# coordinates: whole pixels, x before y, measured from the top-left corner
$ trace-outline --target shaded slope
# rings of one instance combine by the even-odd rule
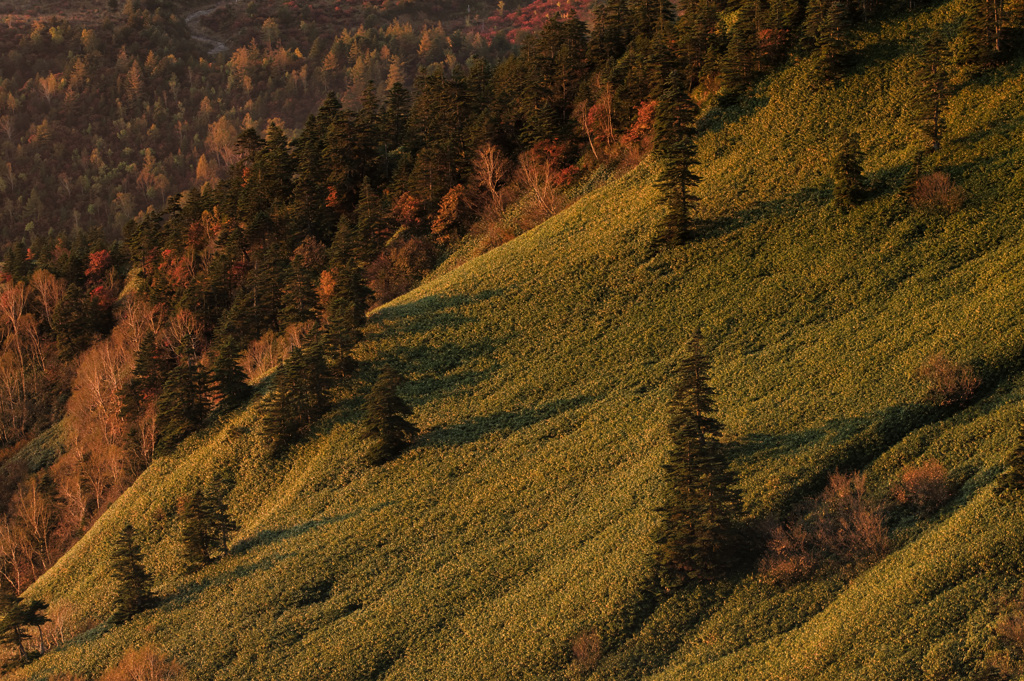
[[[254,406],[188,440],[175,457],[157,462],[32,592],[51,599],[73,599],[100,619],[109,598],[106,538],[129,517],[141,530],[165,600],[160,608],[106,634],[96,628],[28,669],[29,676],[106,667],[126,648],[155,640],[199,678],[571,678],[571,637],[594,628],[609,652],[594,672],[598,678],[924,678],[924,669],[968,670],[982,654],[989,632],[988,596],[1019,582],[1020,511],[994,502],[989,487],[1016,432],[1022,388],[1019,301],[1024,299],[1021,184],[1024,83],[1015,66],[961,90],[950,107],[950,132],[942,161],[971,197],[965,210],[949,218],[908,212],[892,190],[909,166],[916,134],[903,117],[908,57],[891,43],[919,29],[916,19],[865,38],[863,68],[833,90],[812,87],[802,64],[766,83],[746,113],[706,122],[702,141],[704,213],[715,227],[708,237],[673,254],[648,260],[648,245],[660,213],[649,163],[605,186],[524,236],[432,281],[376,312],[362,353],[371,373],[391,361],[411,379],[404,389],[424,436],[418,448],[376,470],[359,468],[355,400],[345,401],[310,440],[275,463],[259,439]],[[713,377],[749,512],[782,513],[798,498],[818,491],[831,470],[867,468],[874,488],[884,490],[908,462],[937,457],[965,483],[956,499],[928,522],[901,524],[898,551],[849,583],[825,577],[781,591],[745,577],[713,589],[688,590],[655,607],[645,585],[665,437],[663,411],[672,356],[699,323],[716,362]],[[193,577],[179,577],[173,556],[175,506],[213,467],[234,466],[239,483],[230,503],[243,529],[229,557]],[[834,120],[849,120],[865,141],[868,173],[881,187],[872,201],[845,217],[831,207],[827,179]],[[978,367],[986,382],[981,399],[960,411],[926,408],[913,372],[939,348]]]

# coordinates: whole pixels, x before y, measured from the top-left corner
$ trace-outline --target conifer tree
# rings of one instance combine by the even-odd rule
[[[194,570],[211,563],[210,553],[214,540],[208,518],[208,501],[201,489],[197,490],[187,500],[182,510],[180,518],[179,537],[181,552],[181,557],[188,570]]]
[[[217,470],[208,483],[205,495],[206,502],[205,515],[212,539],[211,548],[218,548],[223,554],[227,554],[227,544],[229,539],[238,529],[237,525],[228,513],[227,498],[234,484],[233,476],[229,470],[221,468]]]
[[[977,65],[987,65],[993,63],[1004,51],[1005,15],[1004,0],[968,0],[962,29],[965,45],[964,53],[967,60]]]
[[[836,204],[842,211],[846,212],[850,210],[862,200],[865,192],[862,164],[864,155],[859,144],[859,137],[855,134],[849,134],[845,138],[840,150],[833,163],[834,195]]]
[[[206,377],[202,370],[190,361],[185,360],[169,373],[156,404],[157,439],[154,452],[159,455],[168,454],[175,446],[200,427],[207,414],[207,406],[206,395],[208,391]]]
[[[673,74],[669,80],[669,84],[658,102],[654,120],[655,150],[663,165],[663,169],[656,182],[668,207],[668,213],[662,224],[661,232],[655,245],[665,248],[675,247],[692,237],[696,230],[694,210],[697,199],[690,190],[699,183],[699,178],[692,169],[696,164],[695,128],[694,123],[698,110],[689,95],[682,90]]]
[[[115,625],[125,622],[135,615],[155,605],[157,600],[152,590],[152,578],[143,565],[141,550],[135,540],[134,528],[128,523],[114,541],[110,570],[114,581],[115,597],[111,619]]]
[[[947,51],[945,43],[937,33],[933,33],[926,43],[916,65],[917,88],[911,107],[911,114],[915,123],[929,141],[933,151],[939,151],[945,124],[944,115],[948,94],[948,76],[945,62]]]
[[[121,417],[130,420],[135,419],[145,410],[145,406],[157,397],[169,373],[174,368],[174,360],[167,348],[158,344],[154,332],[150,331],[143,337],[135,357],[135,365],[130,378],[118,393],[121,400]]]
[[[379,377],[365,401],[362,436],[371,440],[370,448],[365,460],[371,465],[378,465],[393,459],[412,444],[418,434],[418,429],[405,418],[413,413],[411,408],[396,392],[403,379],[389,367]]]
[[[25,610],[22,599],[15,594],[8,583],[4,582],[0,584],[0,644],[12,645],[17,647],[20,659],[25,659],[26,651],[24,643],[29,636],[26,630],[27,623]]]
[[[737,549],[736,533],[737,499],[732,488],[734,481],[718,440],[722,427],[715,417],[714,391],[708,384],[709,363],[703,351],[701,335],[698,331],[689,343],[687,356],[679,363],[674,375],[676,382],[669,405],[669,428],[672,444],[665,466],[666,502],[660,510],[661,523],[656,541],[658,545],[658,560],[665,584],[670,586],[692,581],[711,581],[733,563]]]
[[[848,36],[850,25],[847,4],[844,0],[833,0],[827,7],[823,20],[819,26],[816,40],[817,60],[817,71],[822,78],[830,80],[838,76],[847,58],[848,44]]]
[[[326,412],[330,405],[330,393],[329,374],[324,357],[323,343],[318,341],[305,346],[296,348],[277,371],[271,393],[263,410],[263,431],[268,436],[275,451],[279,451],[282,447],[311,426]]]
[[[245,374],[239,363],[242,351],[242,345],[235,336],[228,334],[220,346],[211,370],[210,379],[214,397],[217,402],[217,409],[223,412],[231,409],[242,403],[251,394],[251,388],[246,382]]]
[[[748,89],[755,79],[756,71],[757,36],[755,18],[755,3],[751,0],[745,0],[739,10],[737,20],[732,29],[726,51],[721,60],[722,104],[727,105],[733,103]]]
[[[1019,432],[1015,449],[1007,456],[1006,467],[997,484],[997,492],[1004,494],[1024,490],[1024,425]]]

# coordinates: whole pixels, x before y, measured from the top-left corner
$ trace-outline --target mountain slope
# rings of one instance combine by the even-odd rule
[[[1022,394],[1020,300],[1024,300],[1020,132],[1024,118],[1024,82],[1018,63],[964,84],[950,103],[948,137],[938,162],[967,191],[966,207],[949,217],[909,210],[895,192],[921,143],[906,116],[912,36],[953,16],[950,3],[863,37],[858,70],[831,89],[814,85],[807,64],[796,64],[767,82],[743,110],[702,120],[702,210],[712,226],[705,237],[668,255],[648,256],[660,212],[651,161],[597,189],[542,226],[377,310],[361,352],[366,377],[391,362],[408,376],[404,393],[424,434],[418,447],[379,469],[360,467],[357,399],[346,399],[309,440],[275,462],[258,436],[257,402],[186,441],[174,457],[158,460],[30,593],[75,603],[99,622],[105,615],[111,588],[105,571],[111,534],[129,519],[138,527],[164,599],[161,606],[114,630],[93,629],[26,669],[26,678],[46,678],[52,671],[99,672],[127,649],[154,641],[198,678],[574,678],[584,671],[572,661],[571,641],[582,632],[597,631],[606,653],[593,672],[594,678],[965,678],[991,639],[990,597],[1019,584],[1020,507],[995,501],[990,486],[1015,438]],[[784,514],[800,499],[819,491],[832,470],[867,469],[870,488],[881,495],[909,463],[937,458],[962,485],[954,499],[927,521],[900,520],[893,554],[851,580],[823,576],[785,589],[761,583],[753,573],[658,600],[649,590],[648,568],[660,491],[669,367],[678,349],[699,324],[715,361],[713,378],[748,513]],[[174,555],[175,505],[216,467],[232,466],[238,483],[229,503],[242,528],[230,556],[193,576],[179,576]],[[847,216],[832,207],[827,174],[843,120],[861,134],[875,196]],[[924,406],[915,370],[938,350],[975,366],[984,380],[980,397],[962,410]]]

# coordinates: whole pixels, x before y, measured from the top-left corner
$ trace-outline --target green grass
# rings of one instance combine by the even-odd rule
[[[909,82],[909,40],[928,22],[954,21],[956,3],[947,3],[862,36],[860,66],[833,89],[815,86],[800,62],[764,83],[744,111],[706,117],[701,141],[703,214],[714,226],[706,237],[667,256],[646,255],[662,211],[651,183],[657,170],[650,162],[600,187],[542,226],[426,284],[375,312],[361,355],[368,373],[391,361],[411,379],[403,389],[424,435],[418,447],[378,469],[360,467],[356,400],[349,399],[283,461],[272,461],[258,434],[254,405],[188,440],[174,457],[157,461],[69,554],[33,588],[32,595],[71,602],[100,622],[112,594],[106,568],[111,532],[130,519],[141,532],[163,605],[116,629],[94,628],[26,669],[25,677],[41,679],[58,670],[97,674],[129,648],[155,641],[197,678],[569,679],[585,676],[571,660],[571,640],[582,631],[599,632],[605,652],[592,677],[602,679],[966,679],[992,639],[991,597],[1019,586],[1024,519],[1019,505],[996,503],[990,487],[1014,441],[1024,388],[1020,301],[1024,299],[1022,217],[1024,83],[1019,62],[965,84],[950,103],[948,140],[937,162],[968,192],[966,208],[949,218],[908,211],[894,194],[920,141],[902,113]],[[715,361],[713,377],[744,500],[750,515],[784,514],[796,500],[820,490],[830,471],[864,469],[878,495],[912,462],[938,458],[964,483],[954,499],[930,519],[899,524],[896,551],[853,579],[823,576],[785,589],[762,584],[751,573],[658,599],[648,580],[665,433],[666,376],[676,353],[699,324]],[[229,502],[242,528],[230,556],[194,576],[181,576],[174,555],[174,507],[215,468],[234,467],[239,483]],[[979,399],[959,411],[925,407],[915,369],[937,349],[974,365],[986,381]],[[876,195],[847,216],[830,203],[828,169],[836,138],[848,126],[861,134]]]

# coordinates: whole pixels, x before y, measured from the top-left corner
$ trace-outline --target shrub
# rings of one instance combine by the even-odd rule
[[[903,471],[899,481],[892,486],[892,497],[897,503],[913,507],[917,511],[925,513],[933,512],[943,505],[950,498],[952,491],[948,471],[944,465],[937,461],[929,460],[917,466],[909,467]]]
[[[115,667],[110,668],[100,677],[100,681],[174,681],[185,677],[182,668],[168,656],[152,646],[146,646],[139,649],[127,651]]]
[[[787,585],[808,577],[814,570],[817,563],[811,547],[812,537],[803,525],[797,523],[788,525],[778,524],[771,528],[766,550],[759,563],[759,570],[764,580],[774,584]]]
[[[866,493],[866,482],[864,473],[843,474],[833,473],[830,477],[829,484],[819,499],[815,513],[814,530],[815,540],[820,548],[845,564],[864,565],[877,561],[888,552],[890,544],[880,505],[869,499]]]
[[[927,359],[917,370],[917,377],[924,385],[926,390],[925,401],[940,406],[961,405],[970,400],[980,386],[980,380],[970,365],[954,362],[944,353],[940,351]]]
[[[601,639],[599,635],[596,631],[591,630],[577,635],[572,639],[571,648],[573,657],[579,668],[583,671],[590,671],[595,667],[601,658],[602,650]]]
[[[957,186],[947,173],[939,171],[931,173],[920,178],[914,183],[911,194],[911,203],[917,208],[932,213],[953,214],[961,208],[965,199],[965,191]]]

